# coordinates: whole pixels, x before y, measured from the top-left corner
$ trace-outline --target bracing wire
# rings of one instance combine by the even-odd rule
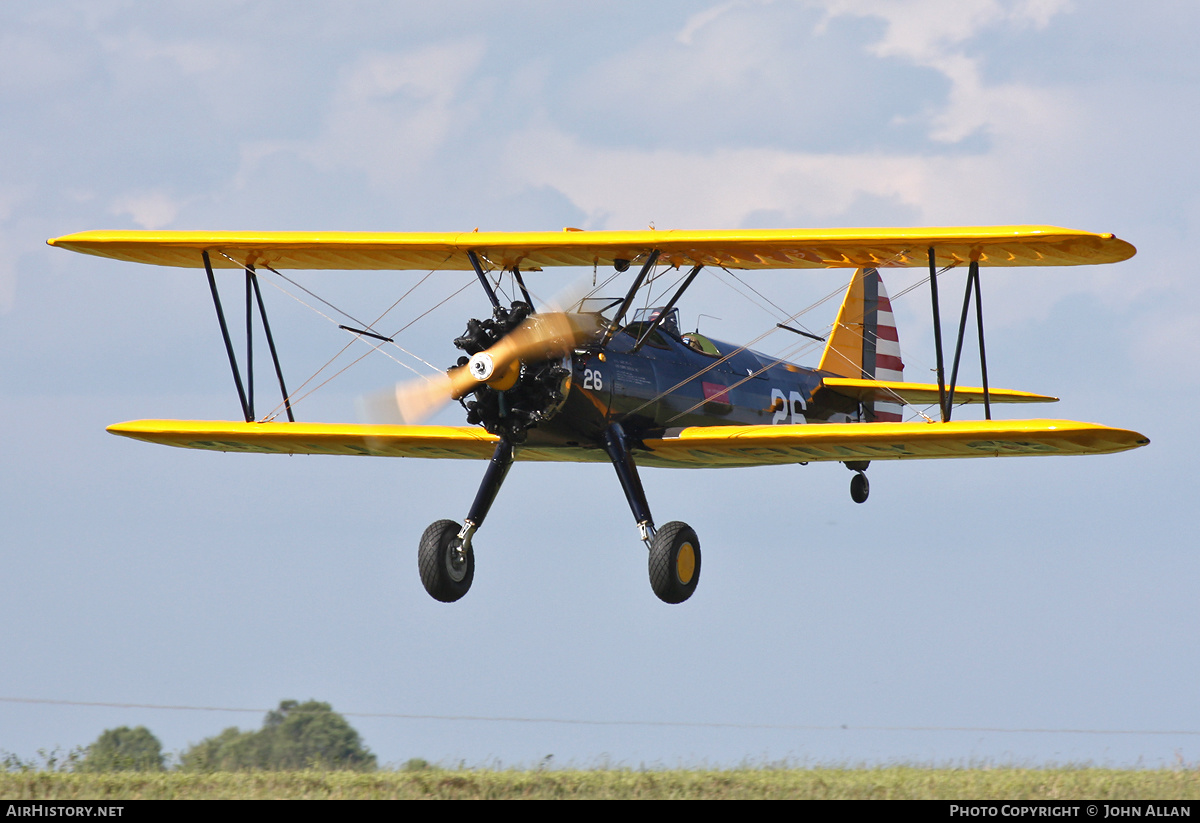
[[[774,327],[767,330],[746,344],[742,345],[669,388],[659,393],[624,415],[623,418],[628,418],[679,389],[688,383],[702,376],[741,353],[776,331],[779,327]],[[789,348],[769,365],[740,380],[729,388],[736,388],[767,370],[788,361],[789,358],[798,356],[811,349],[813,345],[806,345],[799,348]],[[845,288],[839,287],[784,320],[784,324],[793,322],[797,319],[843,293]],[[907,406],[928,422],[934,421],[920,409],[905,403],[896,392],[881,385],[900,405]],[[894,301],[918,288],[930,279],[927,275],[889,299]],[[671,418],[671,421],[691,412],[703,405],[708,400],[702,400]],[[748,286],[758,295],[784,313],[775,303]],[[938,271],[938,277],[953,267],[952,263]],[[886,262],[875,266],[875,268],[887,268]],[[737,281],[747,285],[741,279],[734,276]],[[721,267],[723,271],[732,275],[726,268]],[[751,303],[755,301],[743,294]],[[760,305],[768,314],[772,313]],[[834,350],[835,355],[844,356]]]
[[[409,364],[399,359],[382,347],[386,343],[436,372],[438,368],[418,355],[397,344],[393,339],[368,344],[371,349],[304,394],[298,394],[329,367],[358,340],[362,340],[363,336],[359,335],[340,349],[263,418],[265,422],[275,419],[282,410],[303,400],[373,352],[377,351],[416,375],[428,379],[428,375],[422,373]],[[367,323],[357,318],[271,266],[264,265],[261,269],[253,269],[222,252],[217,252],[235,265],[250,273],[259,274],[264,268],[338,314],[366,330],[373,331],[376,325],[427,280],[437,269],[430,270],[377,317],[373,323]],[[266,280],[269,284],[334,325],[339,325],[335,319],[272,280]],[[465,290],[470,284],[468,283],[428,310],[419,315],[389,337],[394,338],[414,323]]]
[[[376,343],[367,342],[371,348],[366,352],[362,354],[301,396],[292,401],[293,405],[309,396],[373,353],[377,351],[422,378],[428,380],[429,376],[416,371],[413,367],[399,360],[382,348],[387,341],[380,341]],[[391,336],[395,337],[414,323],[461,293],[471,286],[473,281],[469,281],[464,285],[430,309],[415,318]],[[316,377],[356,341],[352,340],[347,344],[301,386],[296,391],[302,389]],[[282,404],[273,410],[268,419],[274,418],[284,406]],[[427,361],[421,360],[428,365]]]

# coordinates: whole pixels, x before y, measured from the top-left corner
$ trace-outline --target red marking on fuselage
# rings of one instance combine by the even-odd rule
[[[722,384],[718,384],[702,381],[702,387],[704,395],[706,401],[720,402],[730,404],[732,403],[728,395],[728,387]]]

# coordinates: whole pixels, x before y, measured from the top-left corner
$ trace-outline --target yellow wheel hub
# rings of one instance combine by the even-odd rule
[[[695,551],[691,543],[683,543],[678,552],[676,558],[676,572],[678,580],[686,586],[691,581],[695,572]]]

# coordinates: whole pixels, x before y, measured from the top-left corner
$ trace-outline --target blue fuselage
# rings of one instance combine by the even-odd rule
[[[583,346],[571,356],[571,383],[563,409],[530,433],[530,441],[584,446],[599,443],[606,426],[617,421],[635,438],[654,432],[690,426],[799,424],[829,422],[854,422],[862,419],[856,401],[819,388],[825,373],[782,362],[772,357],[698,335],[678,335],[661,327],[653,331],[640,350],[632,351],[644,327],[632,325],[617,333],[603,352]]]

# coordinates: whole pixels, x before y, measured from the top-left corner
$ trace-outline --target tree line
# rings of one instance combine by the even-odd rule
[[[276,771],[310,769],[369,771],[377,769],[376,757],[363,744],[357,731],[327,703],[315,701],[300,703],[294,700],[283,700],[277,709],[268,712],[260,729],[248,732],[232,727],[188,747],[180,756],[175,768],[182,771],[214,772],[219,771]],[[145,726],[123,727],[106,730],[74,760],[73,770],[84,772],[139,771],[166,771],[169,765],[160,742]]]

